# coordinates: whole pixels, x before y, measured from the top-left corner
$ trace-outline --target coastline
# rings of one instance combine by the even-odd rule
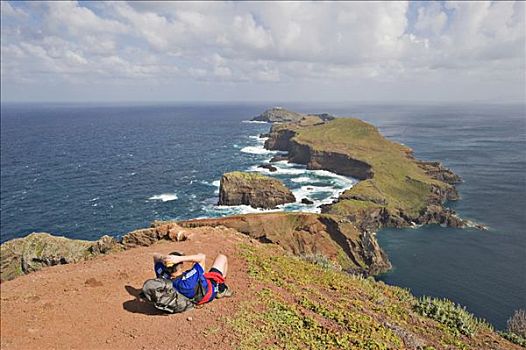
[[[462,220],[452,211],[444,206],[444,201],[459,199],[454,184],[459,182],[460,178],[437,162],[422,162],[415,159],[408,147],[386,140],[374,126],[353,118],[333,118],[323,119],[315,115],[304,116],[296,114],[297,121],[273,123],[268,134],[260,135],[256,142],[272,155],[282,157],[276,162],[266,161],[270,164],[286,166],[282,170],[302,164],[303,169],[296,169],[298,175],[305,176],[305,172],[325,172],[327,176],[352,177],[361,180],[357,183],[350,177],[345,187],[331,191],[338,194],[319,202],[304,212],[314,211],[313,217],[323,223],[330,217],[333,222],[343,223],[351,228],[342,230],[357,234],[344,234],[348,243],[338,244],[350,261],[341,264],[348,272],[369,275],[385,272],[392,266],[376,240],[375,232],[383,227],[406,227],[434,223],[457,227],[465,227],[470,223]],[[74,262],[111,251],[129,248],[128,240],[138,232],[147,232],[150,237],[147,244],[142,242],[137,245],[149,245],[160,239],[173,239],[170,229],[155,230],[161,225],[154,223],[151,229],[136,230],[126,235],[119,241],[107,236],[93,243],[97,248],[87,247],[88,253],[82,253],[80,257],[72,257],[61,259],[38,258],[36,266],[44,266]],[[375,162],[374,156],[380,157],[385,153],[394,158],[394,162],[404,162],[401,176],[407,191],[412,195],[409,202],[403,197],[395,198],[395,204],[389,203],[394,199],[390,193],[385,194],[373,183],[374,191],[356,191],[357,187],[363,188],[367,182],[375,181],[385,170]],[[325,247],[321,248],[312,243],[299,250],[297,237],[284,243],[288,250],[298,254],[321,251],[327,253]],[[196,219],[181,221],[175,224],[191,225],[206,222],[220,225],[232,221],[230,216],[213,219]],[[20,262],[16,256],[24,256],[24,251],[2,257],[3,265],[9,260],[18,262],[18,274],[32,271],[25,261]],[[254,214],[235,216],[241,220],[251,220],[251,216],[265,215],[276,220],[287,215],[274,215],[275,210],[251,209]],[[284,211],[301,220],[309,216],[303,216],[301,206],[293,211]],[[341,228],[331,229],[315,229],[325,236],[335,235],[330,232],[342,232]],[[359,148],[366,145],[365,158],[363,151],[353,154],[356,141]],[[309,139],[309,133],[325,132],[328,127],[329,133]],[[276,232],[272,232],[270,241],[279,243],[281,239],[276,239]],[[335,261],[337,255],[330,248],[329,253]],[[415,184],[419,191],[416,195],[411,192]],[[12,245],[9,241],[2,244],[2,248]],[[290,232],[299,232],[293,224]],[[423,185],[428,186],[426,190],[419,189]],[[277,211],[281,211],[287,205],[282,205]],[[339,138],[337,142],[332,141],[333,137]],[[353,249],[345,248],[349,243]],[[252,235],[251,230],[243,232]],[[14,276],[11,272],[3,275]],[[260,169],[263,174],[268,169]]]

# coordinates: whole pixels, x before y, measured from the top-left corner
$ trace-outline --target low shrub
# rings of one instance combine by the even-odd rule
[[[502,332],[498,332],[499,335],[511,342],[526,348],[526,339],[511,332],[504,332],[500,331]]]
[[[446,299],[439,299],[426,297],[418,298],[418,302],[414,305],[414,309],[420,314],[435,320],[447,326],[450,331],[455,334],[462,334],[472,337],[484,322],[476,318],[464,308]]]
[[[520,310],[516,310],[512,317],[507,321],[507,328],[508,332],[513,333],[522,338],[526,339],[526,311],[522,309],[518,309]]]
[[[519,309],[508,319],[507,324],[507,332],[498,332],[502,337],[516,344],[521,346],[526,347],[526,311],[522,309]]]

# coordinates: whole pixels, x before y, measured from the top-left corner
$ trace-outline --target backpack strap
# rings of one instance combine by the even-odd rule
[[[207,283],[208,289],[206,293],[198,303],[197,301],[197,305],[201,305],[209,301],[212,295],[213,291],[213,287],[211,281],[208,279],[206,279]]]
[[[192,303],[198,305],[203,298],[204,298],[207,293],[207,291],[203,286],[200,281],[198,281],[195,286],[194,289],[194,297],[190,299]],[[181,276],[180,276],[175,279],[177,279],[181,278]]]

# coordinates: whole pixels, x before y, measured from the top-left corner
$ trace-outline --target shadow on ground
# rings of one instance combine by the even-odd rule
[[[130,295],[135,298],[127,301],[123,303],[123,309],[129,312],[134,313],[139,313],[147,315],[158,316],[166,316],[167,314],[155,308],[153,305],[146,301],[144,301],[139,297],[141,290],[128,285],[126,285],[125,288]]]

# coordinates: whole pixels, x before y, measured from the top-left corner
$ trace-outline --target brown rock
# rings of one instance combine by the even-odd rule
[[[271,172],[276,172],[277,170],[278,169],[274,166],[270,164],[262,164],[257,167],[260,168],[261,168],[269,170]]]
[[[295,202],[295,198],[291,191],[279,180],[256,173],[237,172],[225,173],[221,179],[220,186],[219,205],[249,205],[255,208],[274,208],[278,205]]]
[[[322,255],[328,258],[349,272],[359,274],[368,275],[387,271],[391,266],[387,257],[376,241],[374,234],[362,232],[350,222],[337,217],[325,215],[301,213],[282,213],[254,214],[236,216],[214,219],[204,219],[179,222],[182,227],[189,227],[223,226],[234,229],[264,243],[275,243],[296,255],[304,257]]]
[[[93,242],[81,240],[75,240],[51,235],[47,233],[33,233],[25,237],[14,239],[3,243],[0,248],[0,259],[1,271],[0,278],[2,281],[12,279],[24,274],[39,270],[44,267],[62,264],[66,264],[85,260],[93,256],[106,253],[114,249],[118,248],[118,244],[110,237],[106,236],[97,241]]]

